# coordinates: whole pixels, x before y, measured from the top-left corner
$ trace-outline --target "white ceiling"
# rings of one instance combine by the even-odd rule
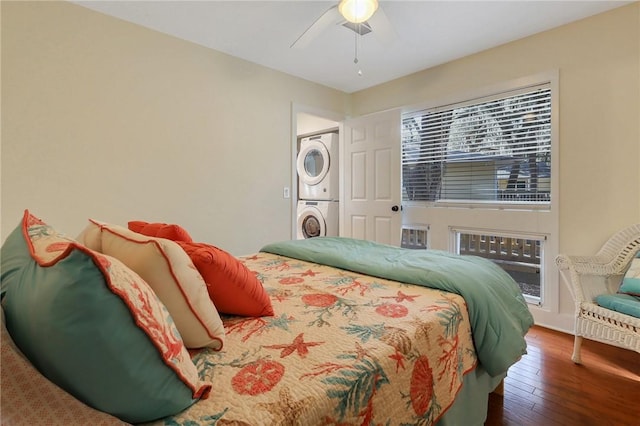
[[[375,31],[358,38],[358,65],[354,64],[356,33],[339,25],[332,25],[303,49],[290,48],[291,44],[321,15],[338,1],[118,1],[77,1],[73,3],[183,39],[271,68],[349,93],[363,89],[465,56],[627,4],[633,1],[520,1],[380,1],[380,5],[394,29],[397,37],[392,43],[384,43],[377,39]]]

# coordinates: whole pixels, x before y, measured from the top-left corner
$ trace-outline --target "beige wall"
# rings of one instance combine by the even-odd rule
[[[1,240],[16,226],[25,207],[70,235],[78,234],[88,217],[123,224],[132,219],[182,223],[197,240],[210,242],[237,254],[254,252],[267,242],[291,238],[294,205],[282,197],[282,187],[292,185],[292,104],[335,113],[356,116],[389,108],[455,98],[465,93],[550,70],[559,70],[560,82],[559,176],[560,182],[560,251],[581,254],[593,253],[613,231],[640,220],[640,6],[636,3],[350,95],[317,85],[64,2],[1,2],[2,36],[2,87]],[[561,313],[571,313],[571,301],[563,286],[560,296]]]
[[[352,103],[354,116],[401,106],[418,104],[439,99],[447,101],[468,92],[551,70],[559,70],[560,107],[559,154],[560,204],[560,251],[578,254],[589,254],[597,250],[607,237],[621,228],[640,221],[640,48],[640,3],[636,3],[473,55],[353,94]]]
[[[64,2],[2,2],[2,239],[16,226],[25,207],[72,237],[81,230],[89,217],[121,224],[133,219],[181,223],[198,241],[206,241],[238,254],[257,251],[264,243],[291,238],[292,199],[283,199],[283,186],[291,186],[292,102],[344,114],[348,99],[346,94],[131,24]]]

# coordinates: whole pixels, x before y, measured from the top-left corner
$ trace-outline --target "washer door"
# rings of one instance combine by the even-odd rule
[[[302,146],[297,158],[297,172],[302,182],[308,185],[315,185],[322,181],[328,173],[330,162],[329,152],[324,144],[319,141],[310,141],[302,145]]]
[[[311,207],[307,207],[298,216],[298,228],[305,239],[326,235],[326,224],[322,215],[318,209]]]

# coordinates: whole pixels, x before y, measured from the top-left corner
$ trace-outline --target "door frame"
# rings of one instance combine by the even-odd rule
[[[342,122],[348,116],[337,112],[294,102],[291,102],[291,152],[290,150],[291,157],[290,165],[291,175],[289,188],[290,200],[290,212],[291,218],[290,239],[297,239],[297,215],[298,193],[297,158],[298,150],[298,115],[302,113],[315,116],[322,120],[337,122],[338,131],[342,132]],[[339,197],[342,197],[342,182],[340,181]]]

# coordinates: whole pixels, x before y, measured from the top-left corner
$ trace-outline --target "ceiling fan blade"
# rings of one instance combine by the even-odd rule
[[[398,36],[383,9],[381,5],[380,5],[372,17],[367,21],[369,24],[375,37],[382,43],[386,45],[392,44],[398,37]]]
[[[330,26],[339,22],[341,17],[336,4],[327,10],[292,43],[290,48],[304,48],[313,40]]]

